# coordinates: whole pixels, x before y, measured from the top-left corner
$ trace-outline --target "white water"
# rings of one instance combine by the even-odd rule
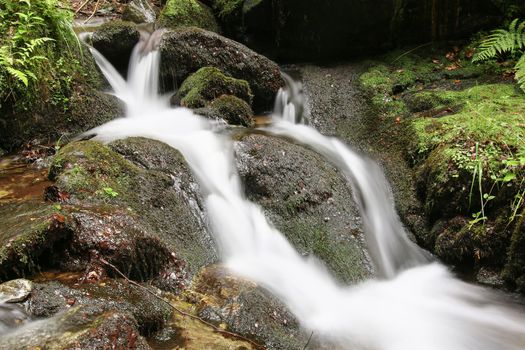
[[[408,240],[389,199],[387,186],[378,168],[360,157],[336,139],[325,137],[307,126],[289,123],[296,120],[296,108],[287,108],[295,114],[276,121],[268,131],[293,138],[317,150],[342,171],[353,184],[354,197],[361,207],[369,244],[377,269],[390,280],[372,280],[353,287],[339,286],[321,265],[299,255],[278,230],[268,222],[260,208],[246,199],[235,166],[232,141],[215,132],[211,123],[183,108],[169,109],[155,96],[156,88],[152,82],[157,74],[158,62],[157,53],[153,52],[144,57],[133,61],[130,75],[144,76],[147,88],[141,90],[133,79],[126,85],[100,56],[95,56],[118,96],[128,103],[129,117],[112,121],[90,131],[97,134],[97,139],[105,142],[133,136],[147,137],[164,142],[181,151],[191,167],[201,186],[213,232],[221,247],[225,264],[235,272],[257,282],[270,290],[285,303],[305,327],[345,349],[432,350],[512,350],[525,348],[525,318],[523,314],[501,303],[487,291],[456,279],[439,263],[428,264],[424,254]]]

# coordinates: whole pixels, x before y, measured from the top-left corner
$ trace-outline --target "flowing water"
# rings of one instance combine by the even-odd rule
[[[458,280],[442,265],[429,259],[428,255],[409,240],[397,216],[390,198],[388,185],[379,167],[356,153],[337,139],[324,136],[312,128],[300,123],[302,104],[299,87],[295,85],[279,94],[272,124],[265,131],[291,138],[317,151],[342,172],[352,185],[354,197],[361,210],[369,249],[380,279],[368,281],[356,286],[340,286],[318,262],[301,256],[276,228],[266,219],[261,208],[245,198],[241,182],[236,170],[232,141],[222,134],[215,124],[183,108],[168,108],[167,99],[157,94],[159,59],[154,43],[144,40],[136,47],[130,62],[129,76],[127,83],[106,60],[95,51],[95,58],[113,88],[113,93],[128,105],[128,117],[112,121],[90,131],[99,140],[105,142],[136,136],[151,138],[166,143],[182,152],[201,186],[212,230],[221,249],[224,262],[231,270],[266,287],[286,304],[306,328],[343,349],[434,350],[474,349],[479,350],[525,349],[525,316],[521,311],[501,301],[491,292]]]

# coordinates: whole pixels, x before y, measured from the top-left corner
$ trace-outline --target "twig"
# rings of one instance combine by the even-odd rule
[[[135,286],[144,290],[169,306],[182,315],[196,320],[210,327],[215,331],[232,337],[237,338],[250,343],[252,345],[257,349],[264,350],[264,347],[245,337],[241,335],[227,331],[216,326],[195,315],[186,312],[178,308],[164,298],[158,295],[153,291],[146,287],[130,279],[126,276],[114,265],[110,263],[103,258],[99,258],[99,261],[106,265],[110,267],[129,283]]]
[[[98,10],[98,6],[99,6],[101,0],[97,0],[97,1],[95,5],[94,9],[90,16],[82,23],[85,24],[91,20],[91,19],[95,14]]]
[[[314,332],[312,331],[309,337],[307,342],[303,348],[303,350],[306,350],[312,338]]]
[[[430,42],[423,44],[416,47],[415,48],[408,51],[402,54],[394,60],[391,62],[394,63],[403,57],[417,50],[426,46],[428,46],[432,44],[434,42]]]
[[[90,0],[85,0],[75,11],[75,15],[79,13],[87,4]]]

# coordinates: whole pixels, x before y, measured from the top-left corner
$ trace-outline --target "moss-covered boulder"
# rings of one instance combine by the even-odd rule
[[[95,250],[112,260],[133,278],[144,280],[159,276],[168,276],[164,282],[161,278],[158,282],[180,289],[188,278],[203,266],[216,261],[217,254],[214,242],[206,228],[198,186],[195,182],[183,157],[176,151],[162,143],[145,139],[133,138],[122,141],[116,141],[110,148],[97,142],[89,141],[71,143],[62,148],[55,158],[51,170],[51,174],[59,191],[68,193],[67,205],[73,206],[70,214],[78,234],[70,248],[71,252],[85,252],[77,255],[84,256],[90,250]],[[99,230],[105,230],[106,236],[97,236]]]
[[[231,125],[238,125],[248,127],[253,127],[254,125],[253,112],[249,104],[237,97],[232,95],[222,95],[208,104],[206,109],[210,112],[205,116],[219,118],[224,120]]]
[[[131,22],[117,20],[107,22],[96,29],[91,38],[91,44],[96,49],[121,72],[126,72],[130,56],[134,47],[140,41],[140,34],[135,24]]]
[[[181,86],[178,92],[181,105],[190,108],[196,108],[203,107],[216,98],[222,95],[233,95],[243,100],[251,106],[253,96],[249,84],[244,80],[237,79],[224,75],[219,69],[212,67],[203,67],[188,77]]]
[[[143,23],[154,23],[156,19],[156,13],[155,9],[149,0],[133,0],[127,4],[122,14],[122,20],[133,22],[138,24]]]
[[[160,14],[159,21],[160,25],[168,28],[187,27],[196,27],[215,32],[220,32],[219,27],[211,10],[209,7],[198,0],[168,0]]]
[[[44,265],[52,264],[53,247],[57,244],[68,239],[72,233],[65,223],[64,216],[57,214],[52,204],[32,200],[25,202],[19,202],[1,203],[0,208],[0,281],[4,281],[12,278],[21,277],[35,272]]]
[[[322,261],[331,272],[342,282],[347,283],[359,281],[370,275],[362,244],[363,235],[359,214],[345,179],[319,155],[305,148],[275,137],[259,135],[249,135],[241,138],[236,144],[236,150],[238,157],[238,169],[246,188],[246,193],[249,198],[262,206],[270,220],[274,223],[301,254],[315,256]]]
[[[275,63],[240,44],[214,33],[196,28],[184,28],[176,31],[168,31],[163,34],[160,44],[161,58],[161,78],[165,83],[175,85],[181,84],[189,75],[203,67],[214,67],[220,69],[225,75],[244,80],[248,82],[254,96],[253,101],[255,111],[271,110],[277,91],[284,85],[279,68]]]

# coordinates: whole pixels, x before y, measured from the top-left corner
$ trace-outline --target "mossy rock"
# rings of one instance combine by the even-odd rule
[[[53,246],[69,238],[71,233],[65,222],[65,218],[55,212],[52,204],[35,201],[3,203],[0,206],[0,282],[12,278],[19,277],[36,272],[40,269],[42,264],[46,265],[52,264]]]
[[[212,32],[196,28],[184,28],[174,31],[168,31],[163,34],[159,46],[162,58],[160,71],[161,79],[166,85],[165,90],[170,90],[175,86],[179,86],[191,74],[204,67],[214,67],[220,70],[227,76],[247,81],[253,93],[253,107],[256,112],[272,110],[276,93],[284,84],[280,71],[279,66],[267,58],[238,43]]]
[[[122,73],[126,72],[129,60],[133,49],[140,39],[140,34],[135,24],[127,21],[116,20],[106,22],[96,29],[91,38],[91,43],[95,49],[96,49]]]
[[[500,269],[505,264],[507,250],[510,240],[510,233],[507,227],[507,222],[505,219],[487,222],[485,225],[478,224],[474,224],[464,217],[459,216],[448,220],[443,220],[434,225],[433,232],[437,236],[433,250],[438,257],[447,263],[470,270],[479,266]]]
[[[239,125],[247,127],[254,127],[253,113],[254,114],[249,104],[237,97],[232,95],[222,95],[207,105],[207,109],[211,110],[211,115],[224,119],[229,125]]]
[[[168,0],[160,14],[159,21],[160,25],[170,28],[185,27],[196,27],[215,32],[220,32],[220,29],[210,8],[198,0]]]
[[[98,221],[113,221],[118,226],[118,222],[122,222],[122,227],[128,230],[129,234],[122,234],[122,241],[134,242],[130,249],[118,248],[118,234],[112,234],[110,243],[103,240],[80,241],[78,250],[90,246],[99,247],[115,245],[116,249],[104,250],[108,252],[113,251],[118,255],[109,255],[110,258],[117,258],[120,267],[126,261],[132,261],[148,251],[149,258],[144,258],[143,269],[124,269],[140,280],[153,277],[163,267],[169,268],[178,262],[170,260],[169,256],[173,255],[185,265],[184,273],[188,272],[188,279],[201,267],[217,260],[217,254],[215,244],[206,226],[198,187],[184,159],[179,152],[160,142],[138,138],[131,138],[126,140],[115,142],[109,147],[93,141],[74,142],[64,146],[56,156],[51,168],[51,177],[56,180],[56,186],[69,194],[68,204],[78,207],[99,207],[98,212],[85,216],[82,210],[74,216],[86,228],[88,233],[98,231],[89,228]],[[152,270],[148,265],[157,266]]]
[[[251,106],[253,96],[249,84],[245,80],[235,79],[222,73],[219,69],[212,67],[204,67],[188,77],[183,83],[178,92],[182,106],[192,108],[204,107],[209,102],[222,95],[233,95],[243,100]]]
[[[319,155],[312,151],[300,146],[275,137],[259,135],[243,135],[235,145],[239,173],[244,183],[247,197],[263,207],[268,218],[286,237],[302,255],[316,257],[343,283],[350,283],[359,281],[370,275],[369,264],[364,254],[362,245],[363,233],[358,210],[346,181],[338,172]]]

